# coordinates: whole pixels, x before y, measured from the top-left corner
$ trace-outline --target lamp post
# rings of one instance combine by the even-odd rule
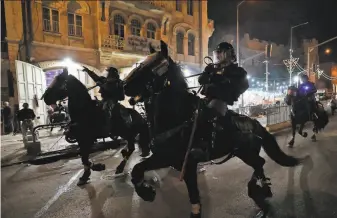
[[[236,42],[237,46],[237,61],[239,66],[241,66],[240,62],[240,58],[239,51],[240,53],[239,42],[239,8],[241,4],[245,2],[245,0],[241,1],[241,2],[237,4],[237,29],[236,40],[237,44]]]
[[[242,1],[237,4],[237,33],[236,37],[237,51],[237,62],[240,67],[241,65],[240,60],[239,41],[239,7],[243,2],[244,4],[245,0]],[[244,97],[242,93],[241,98],[241,102],[243,108],[244,105]]]
[[[320,46],[336,39],[337,39],[337,36],[333,37],[325,41],[314,46],[308,47],[307,56],[307,74],[309,78],[310,76],[310,52],[311,52],[316,48]]]
[[[293,68],[292,61],[293,63],[293,58],[292,54],[293,52],[292,45],[293,39],[292,41],[293,33],[293,29],[307,24],[310,22],[304,22],[306,23],[302,23],[291,27],[290,36],[290,44],[289,55],[291,56],[289,56],[291,64],[289,66],[289,72],[290,76],[289,85],[291,85],[292,76]]]

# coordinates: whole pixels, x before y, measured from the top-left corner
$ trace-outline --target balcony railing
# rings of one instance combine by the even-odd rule
[[[124,37],[121,37],[117,35],[110,35],[105,39],[103,40],[102,47],[104,48],[120,50],[123,50],[125,46],[125,42]]]
[[[127,38],[121,37],[117,35],[109,35],[107,38],[103,39],[102,46],[103,49],[116,50],[121,50],[129,52],[143,54],[147,54],[149,51],[148,46],[150,42],[154,48],[158,50],[160,49],[160,41],[158,40],[151,39],[144,37],[137,36],[133,35],[129,35]]]

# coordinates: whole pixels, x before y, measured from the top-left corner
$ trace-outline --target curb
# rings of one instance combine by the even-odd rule
[[[275,124],[267,126],[266,125],[266,130],[269,132],[273,132],[271,133],[277,132],[282,130],[287,129],[291,127],[291,123],[290,121],[286,121],[284,122]]]

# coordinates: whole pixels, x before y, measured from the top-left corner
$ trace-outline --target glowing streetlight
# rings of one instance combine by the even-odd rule
[[[324,51],[326,55],[329,55],[331,53],[331,49],[330,48],[326,48],[328,49],[324,49],[326,50]]]
[[[294,79],[295,82],[298,82],[299,81],[299,77],[297,76],[295,76]]]
[[[190,76],[191,75],[191,71],[190,70],[185,68],[185,69],[182,70],[185,76]]]

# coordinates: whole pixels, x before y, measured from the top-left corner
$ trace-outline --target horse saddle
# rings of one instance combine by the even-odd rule
[[[132,117],[128,109],[123,106],[124,105],[120,105],[120,109],[119,111],[122,118],[126,124],[127,125],[131,125],[132,123]]]
[[[242,115],[241,115],[230,110],[229,109],[225,117],[224,118],[223,122],[221,122],[224,126],[227,124],[229,124],[229,126],[232,130],[241,132],[242,133],[252,133],[254,129],[254,120],[246,116]]]

